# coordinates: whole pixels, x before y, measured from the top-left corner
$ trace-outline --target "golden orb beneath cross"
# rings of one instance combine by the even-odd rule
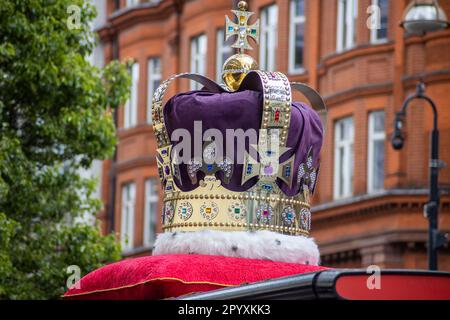
[[[230,90],[235,91],[239,88],[243,80],[249,71],[254,70],[258,70],[258,65],[254,58],[246,54],[240,53],[232,56],[226,60],[223,66],[222,74],[222,78],[224,82]]]

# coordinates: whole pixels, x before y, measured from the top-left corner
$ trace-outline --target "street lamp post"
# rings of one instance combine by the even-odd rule
[[[425,217],[429,219],[428,242],[428,264],[430,270],[438,270],[438,258],[437,253],[438,249],[444,245],[446,241],[447,235],[439,232],[438,227],[438,217],[440,201],[440,194],[438,182],[439,169],[444,165],[439,159],[439,141],[438,118],[438,113],[437,108],[433,100],[425,94],[425,86],[422,82],[417,85],[415,94],[408,97],[404,102],[401,111],[396,114],[394,126],[394,134],[392,138],[392,144],[394,149],[399,150],[403,148],[404,142],[404,137],[402,132],[403,122],[406,115],[406,110],[412,100],[419,99],[426,101],[431,107],[433,111],[433,129],[431,135],[431,156],[429,166],[430,181],[429,200],[424,209]]]
[[[438,181],[439,170],[443,166],[443,162],[439,160],[439,146],[438,113],[437,108],[433,100],[425,94],[425,84],[421,82],[417,85],[415,94],[408,97],[404,102],[401,111],[396,114],[394,126],[394,134],[392,138],[392,144],[395,150],[403,149],[404,139],[402,132],[403,121],[406,115],[406,110],[410,102],[416,99],[420,99],[426,101],[432,107],[433,113],[433,130],[431,136],[431,157],[429,165],[430,179],[429,201],[424,208],[425,217],[429,219],[428,242],[428,264],[430,270],[438,270],[438,259],[437,250],[445,244],[447,236],[439,232],[438,227],[438,219],[440,200],[440,195]],[[431,32],[442,30],[449,26],[446,14],[439,4],[437,0],[412,0],[405,10],[400,26],[410,33],[422,35]]]

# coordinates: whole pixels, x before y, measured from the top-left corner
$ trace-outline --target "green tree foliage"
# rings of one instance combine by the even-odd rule
[[[79,171],[89,167],[94,159],[103,159],[112,155],[116,141],[114,123],[110,112],[127,98],[130,81],[125,65],[113,62],[101,70],[91,65],[86,59],[92,50],[94,37],[90,24],[96,14],[95,8],[84,0],[2,0],[0,6],[0,299],[38,299],[57,298],[66,290],[67,266],[78,265],[83,275],[106,263],[120,258],[120,249],[116,243],[113,235],[101,236],[97,223],[86,224],[87,217],[93,220],[101,205],[93,195],[96,182],[80,177]],[[67,10],[73,4],[81,9],[79,24],[69,29],[68,22],[72,14]]]

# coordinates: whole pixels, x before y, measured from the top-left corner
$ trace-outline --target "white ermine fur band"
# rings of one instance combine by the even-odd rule
[[[281,262],[302,264],[319,265],[320,256],[319,251],[314,239],[301,236],[295,236],[285,235],[269,231],[262,231],[248,232],[244,231],[230,232],[206,230],[195,232],[172,232],[159,234],[156,240],[153,255],[174,254],[192,254],[219,255],[233,257],[268,260]]]

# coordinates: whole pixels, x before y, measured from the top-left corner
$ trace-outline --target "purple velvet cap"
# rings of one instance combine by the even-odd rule
[[[250,90],[231,92],[213,93],[206,91],[193,91],[176,95],[169,100],[164,109],[164,116],[167,129],[170,137],[175,129],[182,128],[188,130],[194,138],[194,121],[202,121],[202,133],[211,128],[220,130],[224,138],[224,150],[226,145],[231,143],[235,145],[237,141],[226,141],[226,129],[241,129],[246,130],[252,128],[258,132],[261,124],[263,97],[261,92]],[[320,117],[316,111],[302,103],[294,102],[292,105],[291,120],[288,133],[287,146],[289,150],[280,158],[280,162],[286,161],[295,153],[295,159],[293,173],[295,174],[291,188],[278,178],[277,183],[286,195],[293,196],[299,193],[300,187],[296,179],[299,166],[307,161],[307,155],[312,147],[313,166],[317,167],[323,140],[323,128]],[[224,183],[222,171],[215,174],[221,180],[224,187],[232,191],[241,192],[250,189],[259,179],[254,178],[241,185],[243,165],[237,163],[236,155],[233,175],[228,185]],[[182,185],[176,182],[178,187],[183,191],[189,191],[198,187],[198,183],[194,186],[188,176],[187,164],[180,164],[180,170]],[[204,173],[198,172],[199,181],[204,177]],[[192,142],[192,155],[194,151],[193,140]]]

